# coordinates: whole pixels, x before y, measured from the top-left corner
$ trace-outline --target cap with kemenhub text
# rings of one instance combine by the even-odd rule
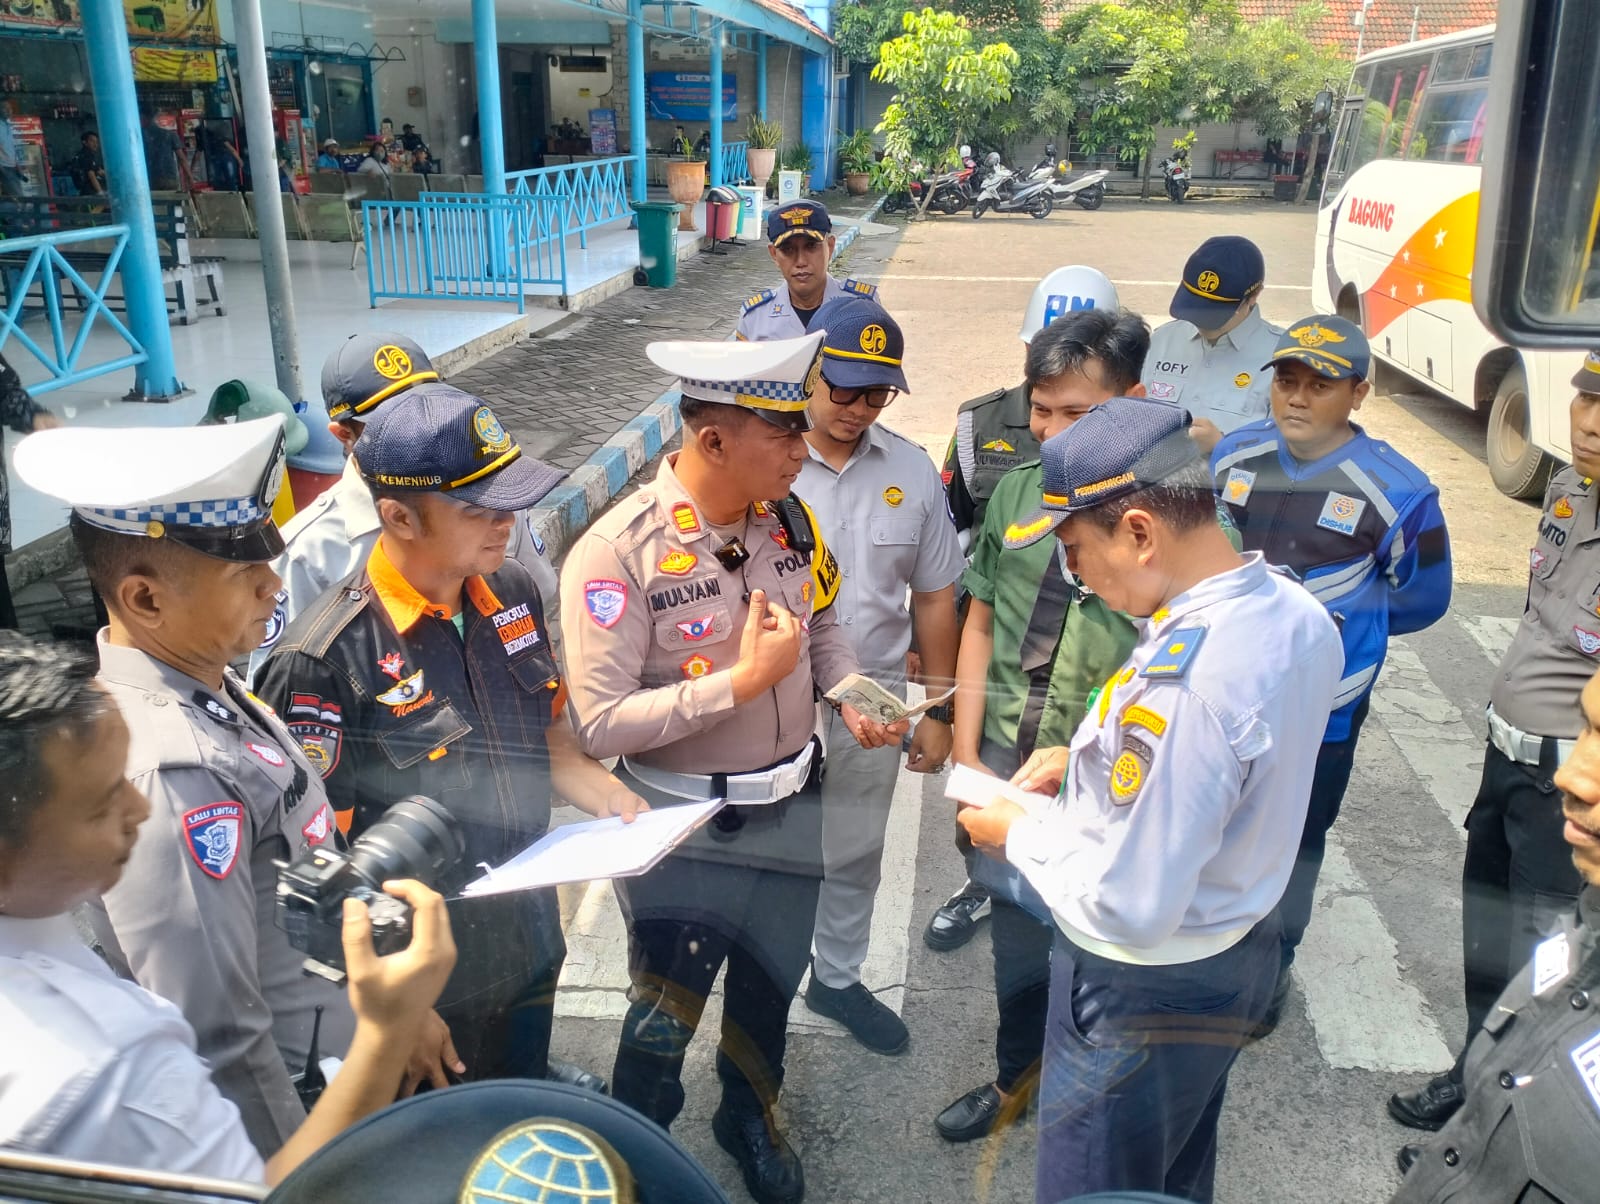
[[[404,336],[391,333],[350,335],[325,361],[321,377],[321,390],[329,418],[336,421],[364,419],[383,401],[413,386],[442,379],[427,355],[415,342]]]
[[[536,504],[567,474],[522,452],[484,401],[451,386],[437,383],[418,386],[399,396],[400,404],[383,406],[371,415],[353,452],[363,477],[371,485],[387,490],[442,493],[464,503],[502,512],[519,511]]]
[[[1172,318],[1189,321],[1201,330],[1217,330],[1228,322],[1248,294],[1264,283],[1265,267],[1262,252],[1251,240],[1238,236],[1217,236],[1204,241],[1188,259],[1169,309]]]
[[[770,212],[767,219],[767,230],[769,241],[774,247],[779,246],[792,237],[800,235],[819,241],[825,240],[832,232],[831,218],[826,208],[820,203],[808,200],[798,200],[789,204],[780,206]]]
[[[1185,409],[1170,403],[1144,398],[1114,397],[1090,410],[1066,430],[1045,441],[1041,448],[1043,504],[1031,515],[1013,524],[1004,532],[1004,545],[1011,549],[1026,547],[1048,536],[1069,516],[1157,484],[1203,455],[1189,433],[1191,417]]]

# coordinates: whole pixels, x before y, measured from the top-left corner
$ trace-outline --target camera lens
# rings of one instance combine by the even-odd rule
[[[411,878],[435,889],[461,857],[464,847],[455,818],[437,801],[415,794],[392,805],[380,819],[353,841],[349,855],[349,871],[378,891],[385,880]]]

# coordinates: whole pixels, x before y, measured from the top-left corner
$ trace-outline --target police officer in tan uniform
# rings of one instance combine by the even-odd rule
[[[655,364],[682,378],[684,449],[664,462],[655,481],[599,519],[577,543],[564,569],[563,596],[570,694],[581,744],[592,757],[620,756],[617,773],[655,808],[722,797],[729,802],[711,821],[648,874],[616,884],[629,928],[632,989],[613,1076],[614,1096],[667,1127],[683,1108],[682,1062],[717,974],[727,964],[722,1036],[716,1061],[723,1097],[712,1123],[717,1142],[739,1162],[748,1190],[759,1201],[799,1201],[805,1190],[800,1160],[775,1127],[771,1110],[782,1084],[788,1010],[807,965],[822,868],[816,697],[857,669],[857,660],[832,608],[841,572],[810,511],[788,492],[806,459],[807,397],[820,373],[820,333],[767,343],[656,343],[646,350]],[[905,725],[887,728],[844,707],[845,729],[866,748],[898,742]]]

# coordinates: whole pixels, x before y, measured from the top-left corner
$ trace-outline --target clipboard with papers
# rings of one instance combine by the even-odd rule
[[[642,811],[629,824],[615,816],[567,825],[550,832],[500,866],[489,868],[460,891],[461,897],[472,898],[595,880],[637,876],[649,871],[710,819],[726,802],[721,798]]]

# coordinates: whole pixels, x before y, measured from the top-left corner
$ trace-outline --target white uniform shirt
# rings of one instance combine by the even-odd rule
[[[937,468],[922,447],[877,423],[867,428],[841,472],[836,473],[810,445],[794,491],[813,509],[825,538],[842,566],[842,581],[834,606],[865,672],[904,671],[904,659],[913,635],[906,591],[932,592],[957,582],[965,564]]]
[[[1175,964],[1208,958],[1232,946],[1276,906],[1285,889],[1302,835],[1314,766],[1342,667],[1340,636],[1325,609],[1300,585],[1267,570],[1260,553],[1251,553],[1242,567],[1204,580],[1148,619],[1127,664],[1108,680],[1074,735],[1063,793],[1054,805],[1011,826],[1006,854],[1047,902],[1060,929],[1077,945],[1108,958],[1138,964]]]
[[[1255,308],[1239,326],[1224,335],[1209,346],[1192,323],[1176,319],[1154,331],[1142,374],[1142,382],[1150,398],[1180,404],[1196,418],[1207,418],[1225,434],[1247,423],[1269,417],[1272,371],[1263,368],[1270,360],[1283,330],[1267,322]]]
[[[767,341],[801,337],[807,333],[807,328],[791,302],[786,281],[754,295],[743,305],[735,332],[736,338],[745,341]],[[876,300],[876,286],[851,279],[840,280],[829,273],[818,308],[839,297],[859,296]]]
[[[0,915],[0,1120],[0,1148],[152,1170],[261,1183],[263,1162],[248,1140],[238,1109],[221,1095],[196,1051],[195,1034],[174,1005],[116,976],[80,941],[68,916],[24,920]]]

